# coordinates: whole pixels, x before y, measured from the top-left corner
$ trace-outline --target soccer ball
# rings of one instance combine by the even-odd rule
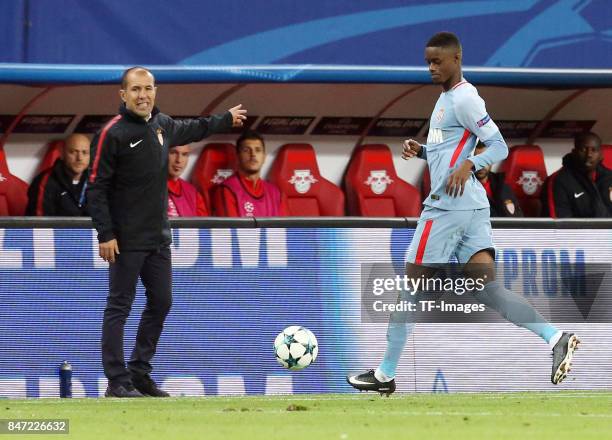
[[[286,328],[277,336],[274,342],[274,348],[277,361],[284,367],[291,370],[300,370],[308,366],[316,360],[318,352],[318,343],[314,334],[305,327],[294,325]]]

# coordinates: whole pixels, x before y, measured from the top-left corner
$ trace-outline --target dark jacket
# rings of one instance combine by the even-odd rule
[[[492,199],[487,194],[490,206],[490,217],[523,217],[523,214],[516,197],[510,186],[505,183],[503,173],[496,173],[490,172],[488,176],[492,194]]]
[[[171,244],[171,236],[167,214],[167,198],[168,150],[170,146],[187,144],[233,126],[231,112],[206,118],[175,120],[155,108],[148,122],[127,109],[122,105],[119,113],[92,139],[90,177],[87,193],[89,209],[100,242],[106,242],[114,238],[118,240],[119,250],[154,250]]]
[[[571,152],[563,157],[563,166],[560,170],[548,177],[542,191],[542,202],[544,215],[556,218],[607,218],[612,217],[612,171],[600,163],[596,169],[596,178],[595,182],[586,174]]]
[[[88,176],[87,171],[83,173],[77,185],[73,184],[71,176],[67,172],[64,162],[60,159],[57,159],[52,167],[40,173],[32,182],[28,190],[28,204],[26,210],[26,215],[35,216],[88,216],[86,205],[85,189]]]

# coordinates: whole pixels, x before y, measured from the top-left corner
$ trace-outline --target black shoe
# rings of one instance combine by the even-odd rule
[[[574,333],[568,333],[564,332],[559,340],[554,347],[552,352],[553,360],[551,379],[552,384],[560,384],[567,376],[567,375],[571,370],[571,364],[574,351],[577,349],[580,342]]]
[[[171,397],[168,393],[162,390],[158,387],[153,379],[147,373],[146,375],[132,374],[132,381],[135,388],[141,393],[146,396],[155,397]]]
[[[130,384],[122,384],[110,386],[110,383],[107,387],[105,394],[105,397],[131,398],[146,397],[137,390]]]
[[[388,396],[394,392],[396,388],[395,379],[385,382],[381,382],[375,378],[374,370],[369,370],[368,372],[352,376],[347,376],[346,379],[349,384],[360,391],[374,391],[378,392],[382,395],[386,395]]]

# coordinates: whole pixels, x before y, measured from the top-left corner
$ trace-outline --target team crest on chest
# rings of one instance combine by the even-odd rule
[[[5,178],[0,172],[0,182],[3,182],[7,180],[7,178]]]
[[[288,182],[293,185],[297,193],[303,194],[307,193],[310,189],[312,185],[318,181],[311,173],[310,169],[303,170],[299,170],[295,169],[292,177]]]
[[[157,133],[157,137],[160,144],[161,145],[163,146],[164,142],[163,135],[163,131],[161,128],[157,128],[156,133]]]
[[[444,116],[445,110],[444,108],[440,108],[436,114],[435,113],[434,120],[438,123],[439,123],[443,120]]]
[[[378,195],[383,194],[386,190],[389,184],[393,183],[393,181],[387,174],[386,170],[371,170],[367,180],[364,183],[369,186],[374,193]]]

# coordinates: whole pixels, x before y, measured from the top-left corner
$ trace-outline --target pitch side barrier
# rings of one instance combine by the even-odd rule
[[[419,218],[380,218],[358,217],[285,217],[239,218],[216,218],[212,217],[202,218],[191,217],[170,219],[171,228],[197,228],[204,229],[227,228],[415,228]],[[492,228],[520,229],[612,229],[612,219],[559,219],[537,218],[528,219],[506,218],[491,218]],[[91,219],[86,217],[0,217],[0,228],[8,229],[29,228],[55,228],[74,229],[93,228]]]
[[[395,66],[306,65],[238,65],[216,66],[147,65],[155,75],[157,83],[176,84],[209,83],[324,83],[431,84],[431,79],[427,67]],[[464,67],[463,72],[472,82],[482,85],[533,87],[588,88],[612,86],[612,69],[572,69]],[[0,83],[9,84],[39,85],[116,84],[120,82],[123,71],[132,66],[122,65],[23,64],[9,63],[0,63]]]

